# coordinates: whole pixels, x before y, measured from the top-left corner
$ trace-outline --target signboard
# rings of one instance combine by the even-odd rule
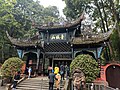
[[[50,34],[50,40],[66,40],[66,33],[60,33],[58,34]]]

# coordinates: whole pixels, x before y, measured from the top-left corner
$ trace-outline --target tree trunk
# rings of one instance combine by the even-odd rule
[[[103,19],[101,11],[97,0],[94,0],[96,6],[97,6],[100,16],[102,23],[104,33],[105,32],[106,32],[105,28],[104,19]]]
[[[106,24],[107,31],[109,31],[107,20],[107,17],[104,6],[103,1],[101,0],[101,3],[103,10],[104,15],[104,19]]]
[[[115,60],[115,56],[111,43],[109,42],[111,41],[107,42],[107,44],[110,50],[110,55],[113,57],[111,58],[113,62]]]
[[[109,0],[111,9],[110,11],[112,12],[114,19],[114,20],[116,23],[116,27],[115,27],[119,35],[120,38],[120,33],[119,29],[120,31],[119,22],[120,22],[119,17],[119,13],[117,12],[115,7],[114,4],[113,0]],[[119,1],[118,0],[118,2],[119,2]]]

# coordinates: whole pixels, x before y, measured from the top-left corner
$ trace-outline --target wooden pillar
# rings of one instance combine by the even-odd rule
[[[100,70],[99,75],[99,79],[101,76],[101,62],[100,58],[96,59],[98,60],[98,66]]]
[[[45,67],[44,69],[45,65],[45,54],[43,54],[43,58],[42,61],[43,59],[42,64],[42,73],[44,76]]]
[[[54,60],[52,58],[51,62],[52,60],[52,68],[54,65]]]
[[[100,68],[99,75],[99,79],[101,76],[101,60],[98,56],[98,49],[96,47],[96,57],[98,64],[99,70]]]
[[[30,54],[29,52],[27,58],[26,62],[25,73],[26,74],[28,74],[28,69],[27,69],[29,66]]]
[[[37,49],[37,59],[36,70],[36,75],[38,73],[39,63],[39,61],[40,49]]]
[[[72,56],[72,61],[74,58],[74,53],[73,44],[71,44],[71,48]]]
[[[96,47],[96,60],[98,60],[98,51]]]
[[[49,33],[47,29],[47,42],[49,42]]]
[[[52,58],[49,58],[49,66],[53,66],[53,62]]]
[[[66,40],[69,41],[68,29],[66,29]]]

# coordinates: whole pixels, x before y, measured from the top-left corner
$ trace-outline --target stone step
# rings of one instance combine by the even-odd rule
[[[48,83],[47,85],[41,85],[43,86],[39,85],[19,85],[16,87],[29,87],[33,88],[42,87],[46,87],[44,88],[49,87]],[[64,85],[59,86],[62,88]],[[55,88],[55,85],[54,86]]]
[[[18,85],[16,90],[48,90],[49,88],[49,79],[46,77],[38,77],[34,78],[26,79],[26,80],[22,82]],[[62,90],[62,89],[64,85],[64,83],[61,83],[60,89],[61,88],[60,90]],[[55,85],[54,83],[54,90],[56,90]]]
[[[39,89],[41,88],[37,89],[33,89],[29,88],[26,88],[22,89],[15,89],[18,90],[50,90],[48,89]],[[52,89],[55,90],[57,89]],[[64,89],[59,89],[62,90]]]

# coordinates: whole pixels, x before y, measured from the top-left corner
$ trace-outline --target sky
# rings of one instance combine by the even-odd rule
[[[64,1],[60,0],[39,0],[41,5],[43,5],[45,7],[49,6],[49,5],[53,6],[57,6],[61,16],[65,17],[62,10],[63,10],[65,6],[66,6]]]

